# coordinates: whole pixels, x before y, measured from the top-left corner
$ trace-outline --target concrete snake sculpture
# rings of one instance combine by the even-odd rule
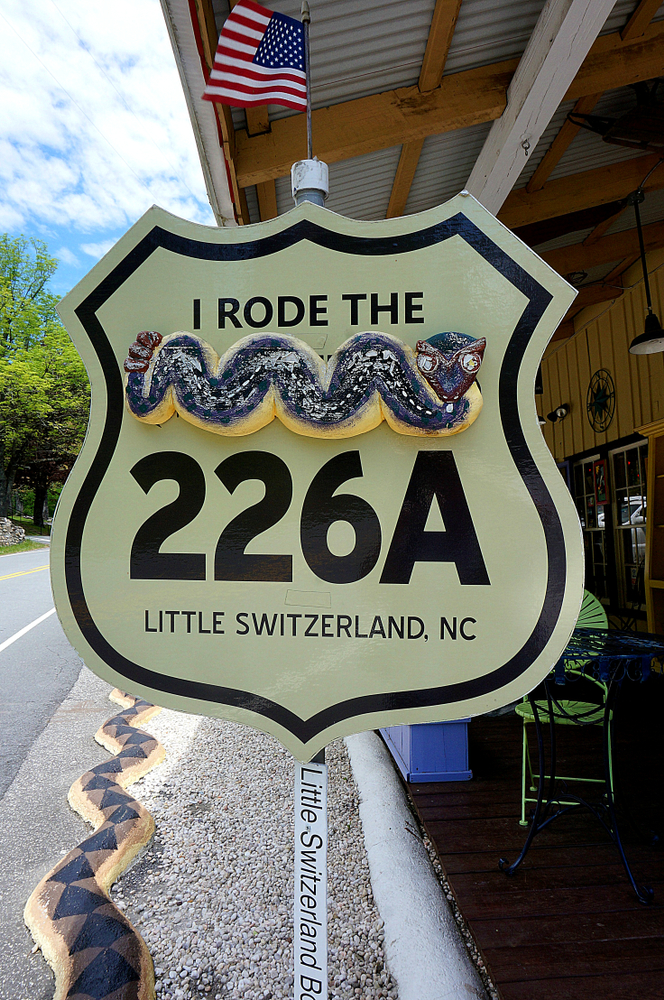
[[[116,756],[92,768],[73,784],[68,795],[70,806],[95,827],[95,832],[68,854],[43,878],[26,903],[24,920],[56,976],[55,1000],[151,1000],[154,996],[154,972],[151,958],[142,937],[109,898],[109,888],[154,834],[153,817],[124,789],[162,761],[166,751],[156,739],[136,728],[162,709],[116,690],[109,697],[126,709],[105,722],[94,738]]]
[[[370,431],[384,420],[401,435],[446,436],[465,430],[477,418],[482,406],[482,395],[475,381],[487,342],[456,333],[441,334],[417,344],[416,352],[391,335],[375,332],[355,334],[340,346],[327,364],[304,342],[294,337],[269,333],[252,335],[239,340],[220,358],[210,345],[191,333],[179,332],[162,338],[156,331],[144,331],[138,335],[125,362],[127,408],[142,422],[162,424],[176,412],[186,420],[206,430],[225,435],[244,435],[253,433],[277,417],[294,433],[323,438],[346,438]]]

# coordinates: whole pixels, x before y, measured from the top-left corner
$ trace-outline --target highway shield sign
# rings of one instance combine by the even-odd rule
[[[534,403],[533,384],[543,350],[575,294],[565,282],[470,196],[461,195],[445,205],[415,216],[374,223],[354,222],[307,203],[266,224],[228,229],[206,228],[151,209],[63,301],[60,312],[89,370],[93,406],[85,444],[60,499],[52,537],[52,574],[57,610],[68,636],[89,667],[114,684],[166,706],[231,719],[270,732],[304,761],[335,737],[380,726],[452,719],[489,711],[523,696],[555,663],[575,623],[582,596],[583,559],[579,525],[571,498],[540,433]]]

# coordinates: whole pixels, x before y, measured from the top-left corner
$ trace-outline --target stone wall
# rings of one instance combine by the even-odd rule
[[[9,519],[0,517],[0,548],[6,546],[15,545],[25,540],[25,530],[12,524]]]

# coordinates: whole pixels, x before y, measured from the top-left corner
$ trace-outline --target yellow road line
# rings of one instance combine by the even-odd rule
[[[42,570],[48,569],[48,564],[25,571],[21,571],[5,575],[0,577],[0,581],[22,576],[41,571]]]

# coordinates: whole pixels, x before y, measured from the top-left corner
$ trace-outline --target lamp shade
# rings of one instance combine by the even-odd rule
[[[629,352],[633,354],[650,354],[664,351],[664,334],[658,318],[654,313],[649,312],[645,320],[645,328],[644,333],[633,340],[629,348]]]

